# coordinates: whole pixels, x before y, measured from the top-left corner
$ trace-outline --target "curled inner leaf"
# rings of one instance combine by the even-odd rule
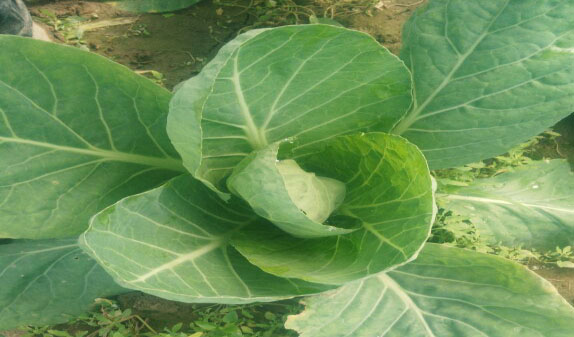
[[[295,160],[288,159],[277,163],[277,167],[284,180],[287,191],[294,204],[308,217],[312,220],[321,223],[325,221],[329,216],[343,201],[345,197],[345,184],[335,179],[324,177],[318,177],[313,173],[304,171]]]
[[[323,223],[336,208],[342,203],[345,196],[345,184],[332,178],[316,176],[312,171],[305,171],[293,160],[277,160],[280,143],[275,143],[265,148],[254,152],[244,159],[234,170],[232,175],[228,178],[227,183],[229,190],[249,203],[253,209],[258,215],[267,219],[284,231],[296,237],[307,238],[323,237],[349,233],[356,229],[337,227]]]

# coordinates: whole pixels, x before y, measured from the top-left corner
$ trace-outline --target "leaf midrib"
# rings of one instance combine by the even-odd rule
[[[426,320],[422,311],[397,282],[385,273],[378,275],[378,279],[386,286],[398,296],[401,301],[405,304],[407,308],[413,312],[422,325],[424,329],[426,335],[430,337],[436,337]]]
[[[0,256],[2,257],[15,256],[25,256],[54,251],[70,248],[77,247],[79,246],[78,243],[72,243],[74,244],[69,244],[57,246],[49,248],[45,248],[27,251],[23,251],[15,253],[9,254],[1,254]]]
[[[234,92],[237,98],[239,105],[241,114],[246,124],[244,130],[248,138],[249,142],[254,149],[260,149],[265,147],[268,143],[265,136],[265,132],[257,127],[253,119],[249,106],[246,101],[241,84],[240,74],[238,62],[240,47],[239,47],[233,59],[233,73],[231,79],[233,83]]]
[[[152,269],[148,272],[140,276],[136,279],[127,281],[126,282],[131,284],[144,282],[150,278],[165,271],[170,270],[182,264],[195,261],[196,259],[213,251],[220,248],[225,244],[225,240],[214,240],[209,243],[201,247],[186,254],[181,255],[174,259],[168,262],[164,263],[157,267]]]
[[[489,204],[510,205],[515,205],[522,206],[528,208],[534,208],[574,214],[574,209],[562,208],[530,203],[500,199],[481,197],[467,195],[447,194],[437,194],[437,197],[441,197],[447,199],[456,200],[471,201]]]
[[[180,172],[187,172],[180,159],[164,157],[165,158],[140,155],[131,153],[110,151],[97,148],[79,148],[53,144],[20,138],[12,137],[4,137],[0,136],[0,143],[4,142],[28,145],[51,149],[59,151],[80,154],[103,158],[110,161],[116,161],[144,165]]]

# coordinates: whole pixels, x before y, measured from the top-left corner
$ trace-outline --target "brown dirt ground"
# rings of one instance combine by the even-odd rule
[[[216,5],[211,1],[204,1],[192,7],[166,15],[156,14],[145,14],[137,16],[123,12],[108,4],[79,1],[63,1],[33,6],[30,11],[37,17],[47,17],[42,11],[49,10],[61,18],[76,16],[87,18],[91,22],[96,22],[123,17],[135,17],[136,21],[132,24],[112,26],[85,32],[82,39],[91,51],[98,53],[138,71],[153,70],[160,72],[165,76],[165,86],[171,88],[178,83],[198,73],[204,64],[211,59],[223,44],[235,37],[240,30],[253,24],[256,18],[242,7],[222,6]],[[421,2],[417,0],[385,0],[385,8],[364,13],[339,16],[334,17],[348,27],[369,33],[394,53],[398,53],[400,46],[400,28],[416,7],[410,5]],[[65,38],[62,34],[51,29],[57,41],[64,42]],[[53,28],[45,25],[48,29]]]
[[[83,38],[89,49],[138,71],[153,70],[160,72],[165,76],[164,84],[168,89],[199,72],[205,63],[209,61],[223,44],[235,37],[240,30],[253,24],[255,18],[240,7],[221,7],[210,1],[203,1],[193,7],[167,15],[155,14],[145,14],[137,16],[134,23],[103,28],[85,33]],[[373,36],[394,53],[398,53],[401,45],[401,27],[417,6],[425,3],[417,0],[384,0],[385,6],[378,10],[344,16],[338,16],[334,18],[347,27],[363,31]],[[31,10],[34,16],[44,16],[39,9],[47,9],[56,13],[58,17],[75,16],[85,17],[95,22],[122,17],[134,17],[134,15],[122,12],[110,5],[78,1],[63,1],[33,6]],[[159,311],[164,313],[160,318],[172,317],[177,321],[179,315],[188,313],[189,307],[171,302],[167,303],[141,295],[123,298],[124,304],[130,305],[140,311]],[[556,286],[559,291],[570,303],[574,303],[574,271],[562,269],[545,269],[536,271]],[[558,152],[573,159],[574,155],[574,116],[559,125],[558,131],[565,134],[559,141]],[[53,32],[57,40],[65,41],[60,33]]]
[[[574,114],[573,114],[566,118],[556,125],[554,129],[562,135],[557,140],[558,145],[557,150],[558,154],[568,159],[572,168],[574,169]]]
[[[402,26],[412,14],[414,10],[425,2],[413,0],[397,0],[395,1],[386,1],[389,7],[373,12],[372,15],[353,15],[347,21],[347,27],[368,33],[376,39],[393,53],[398,55],[401,47],[401,38]]]
[[[136,21],[132,24],[112,26],[85,32],[82,39],[91,50],[138,71],[154,70],[164,74],[166,87],[171,88],[176,84],[197,74],[205,62],[213,56],[222,44],[235,36],[235,32],[247,24],[249,17],[244,14],[239,14],[240,8],[228,10],[228,15],[223,16],[217,15],[216,9],[209,0],[190,8],[173,13],[173,15],[149,14],[135,16]],[[65,1],[34,7],[31,13],[43,16],[40,9],[53,11],[60,17],[76,15],[88,18],[98,17],[94,22],[125,17],[133,17],[134,15],[123,12],[107,4],[76,1]],[[64,37],[59,32],[53,32],[58,40],[63,41]]]
[[[574,269],[562,268],[552,268],[550,269],[545,269],[535,270],[536,273],[549,281],[555,286],[558,291],[570,304],[574,304]]]

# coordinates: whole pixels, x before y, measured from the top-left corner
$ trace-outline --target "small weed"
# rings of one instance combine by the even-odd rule
[[[255,22],[251,25],[242,29],[247,30],[259,27],[271,27],[294,24],[313,23],[336,23],[336,19],[340,17],[347,17],[354,14],[369,13],[376,8],[378,1],[372,0],[317,0],[312,2],[304,3],[300,1],[288,0],[251,0],[246,6],[245,1],[237,0],[214,0],[214,4],[223,7],[238,7],[243,9],[242,13],[246,13],[255,18]]]
[[[574,268],[574,252],[571,246],[567,246],[563,248],[558,247],[553,251],[551,251],[544,253],[539,256],[540,261],[546,264],[552,264],[557,266],[561,268]]]
[[[146,77],[153,81],[155,83],[163,87],[165,87],[165,77],[162,73],[155,70],[144,70],[140,71],[135,72]]]
[[[475,250],[480,252],[489,253],[493,252],[492,248],[487,245],[481,237],[478,228],[468,219],[452,211],[448,211],[443,208],[440,208],[428,242],[445,244],[461,248],[465,248]]]
[[[548,151],[548,149],[555,149],[557,145],[556,139],[561,135],[550,130],[526,142],[521,144],[510,150],[505,154],[480,162],[468,164],[462,167],[433,171],[434,175],[442,185],[466,186],[476,179],[492,177],[507,172],[514,170],[515,168],[530,164],[534,160],[542,160],[548,157],[552,158],[559,157],[554,151]]]
[[[261,305],[228,306],[218,305],[198,312],[200,318],[190,323],[190,328],[194,331],[203,333],[201,337],[240,337],[244,336],[265,337],[284,337],[297,336],[294,332],[285,330],[283,325],[287,315],[297,313],[301,309],[297,303],[273,303],[271,304]]]
[[[291,337],[298,336],[295,332],[284,329],[283,325],[288,315],[298,313],[302,308],[297,302],[275,303],[263,305],[197,305],[190,318],[191,322],[187,323],[181,322],[168,327],[155,327],[144,317],[134,314],[130,308],[122,309],[115,301],[104,299],[96,299],[97,311],[91,313],[78,318],[68,323],[55,326],[35,327],[26,327],[24,337],[149,337]]]
[[[83,36],[83,31],[81,28],[81,24],[89,20],[81,16],[69,16],[61,18],[53,11],[46,9],[39,9],[39,11],[42,16],[37,19],[51,27],[53,31],[57,32],[64,41],[65,43],[78,46],[82,46],[86,43],[82,40]]]
[[[151,36],[151,34],[146,24],[138,23],[133,25],[128,29],[128,31],[129,35],[134,36],[142,36],[144,37]]]
[[[525,249],[520,246],[512,247],[505,246],[499,243],[495,244],[488,243],[481,235],[479,229],[473,224],[471,220],[454,212],[440,208],[434,225],[433,226],[429,242],[444,244],[455,247],[468,249],[500,256],[513,261],[527,265],[535,264],[537,268],[546,267],[574,268],[574,252],[571,246],[567,246],[562,248],[558,247],[553,251],[541,252],[534,249],[529,250]]]

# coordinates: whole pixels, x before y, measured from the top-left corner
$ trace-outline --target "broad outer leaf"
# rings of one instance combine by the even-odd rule
[[[418,259],[394,271],[352,283],[332,292],[306,299],[306,309],[302,314],[289,317],[285,327],[299,331],[301,337],[475,337],[570,337],[574,328],[574,310],[557,292],[551,284],[519,264],[495,256],[428,243],[421,253]]]
[[[170,93],[133,72],[102,57],[73,48],[14,36],[0,36],[0,158],[0,237],[19,238],[38,238],[69,237],[80,233],[87,227],[89,217],[105,207],[128,195],[141,192],[156,186],[185,170],[166,136],[166,115]]]
[[[92,221],[88,230],[80,237],[83,248],[91,255],[123,286],[168,299],[184,302],[209,303],[227,303],[231,304],[272,301],[302,295],[318,293],[332,287],[276,277],[263,272],[248,262],[234,249],[228,246],[229,237],[246,225],[259,221],[257,217],[247,209],[232,204],[227,204],[200,182],[188,176],[183,176],[170,181],[166,185],[145,193],[127,198],[99,213]]]
[[[328,284],[341,284],[377,273],[407,262],[415,258],[428,236],[434,217],[434,202],[431,179],[426,162],[418,149],[401,137],[380,133],[368,133],[334,138],[319,145],[295,158],[302,168],[319,176],[333,178],[346,184],[347,192],[344,202],[326,223],[343,228],[356,228],[349,234],[310,239],[299,239],[271,226],[251,225],[237,233],[232,239],[232,244],[251,262],[265,271],[279,276],[300,278],[307,281]]]
[[[132,12],[139,13],[156,13],[169,12],[178,10],[186,8],[193,5],[197,3],[202,0],[120,0],[111,3],[119,7],[120,9]]]
[[[422,149],[432,169],[458,166],[497,155],[545,130],[574,110],[574,2],[555,0],[501,0],[479,1],[457,0],[432,0],[427,6],[417,11],[404,28],[404,45],[401,56],[413,74],[415,101],[411,110],[392,132],[401,134]]]
[[[501,242],[506,245],[513,246],[522,245],[527,248],[546,249],[553,249],[557,246],[574,245],[574,174],[566,160],[553,160],[536,162],[513,172],[505,173],[489,179],[479,179],[467,187],[450,187],[442,191],[438,196],[442,206],[470,219],[480,230],[481,236],[493,243]]]
[[[411,102],[410,76],[404,64],[367,34],[327,25],[298,25],[251,32],[232,41],[198,77],[192,79],[178,90],[171,104],[168,128],[169,135],[184,161],[185,165],[195,177],[223,191],[223,180],[240,161],[252,151],[294,136],[301,147],[328,138],[357,131],[379,130],[388,131],[407,110]]]
[[[14,241],[0,246],[0,329],[9,329],[27,325],[48,325],[66,322],[89,310],[96,298],[116,295],[127,291],[115,283],[112,279],[94,260],[89,258],[78,246],[76,239],[58,239],[60,240]]]
[[[272,222],[286,232],[297,237],[307,238],[331,236],[349,233],[354,229],[339,228],[318,222],[312,219],[298,207],[289,193],[288,188],[294,181],[286,181],[279,168],[280,163],[278,159],[279,142],[254,152],[248,156],[234,169],[233,174],[227,179],[227,185],[232,192],[248,202],[256,213]],[[316,207],[322,207],[321,203],[316,198],[310,202]]]

